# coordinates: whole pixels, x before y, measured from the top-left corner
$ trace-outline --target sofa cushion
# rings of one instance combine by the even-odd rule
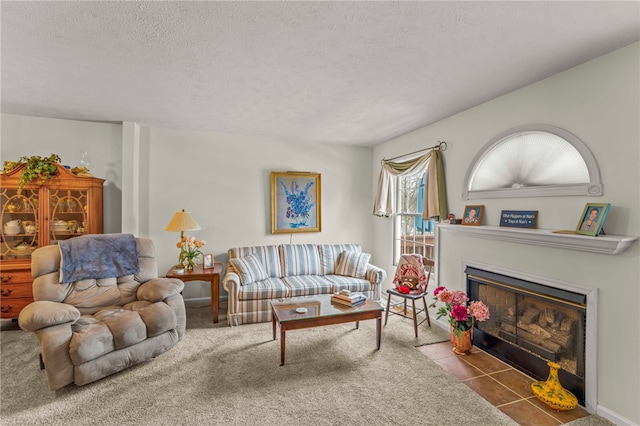
[[[341,290],[346,289],[353,292],[363,292],[363,293],[372,291],[372,286],[371,282],[365,279],[357,278],[348,276],[334,275],[326,275],[325,278],[332,282],[333,286],[333,292],[338,292]]]
[[[254,254],[251,254],[243,257],[233,258],[229,260],[230,263],[240,278],[241,284],[246,285],[254,282],[266,280],[269,277],[258,255]]]
[[[69,346],[69,354],[74,365],[79,365],[85,362],[90,361],[115,350],[115,343],[111,332],[107,325],[90,315],[82,315],[79,319],[72,327],[72,337]]]
[[[365,274],[371,255],[367,253],[360,253],[352,251],[343,251],[338,257],[334,274],[359,278],[364,278]]]
[[[148,338],[159,335],[176,328],[177,322],[177,318],[174,310],[167,304],[163,302],[148,303],[144,308],[141,303],[135,302],[133,303],[138,305],[135,308],[129,305],[124,306],[137,312],[145,324],[147,329],[146,333]]]
[[[290,297],[317,295],[318,294],[330,294],[333,290],[333,284],[323,276],[317,275],[302,275],[298,276],[290,276],[283,278],[285,282],[290,288]]]
[[[303,275],[320,275],[321,273],[320,258],[317,246],[314,244],[294,244],[281,245],[284,277]]]
[[[229,250],[229,258],[236,258],[245,257],[249,255],[254,254],[259,257],[268,277],[278,278],[282,277],[282,266],[281,266],[279,250],[278,246],[273,245],[269,246],[254,246],[233,248]]]
[[[238,297],[239,300],[249,300],[272,299],[287,297],[290,295],[290,288],[279,278],[268,278],[261,281],[255,282],[240,286]]]
[[[332,245],[320,245],[318,246],[321,259],[322,270],[321,274],[324,275],[335,274],[335,267],[339,254],[344,251],[348,251],[361,252],[362,250],[360,244],[336,244]]]
[[[69,347],[70,356],[75,366],[91,361],[108,353],[135,345],[151,337],[160,335],[177,327],[177,317],[174,310],[170,306],[163,302],[136,301],[121,307],[116,306],[104,308],[92,315],[82,315],[72,327],[72,335]]]
[[[184,282],[179,279],[169,278],[154,278],[139,286],[137,293],[137,299],[152,302],[159,302],[181,293],[184,289]]]
[[[111,330],[116,350],[121,349],[139,343],[147,338],[147,329],[146,325],[138,313],[121,307],[109,307],[101,310],[95,313],[94,317],[105,324]]]

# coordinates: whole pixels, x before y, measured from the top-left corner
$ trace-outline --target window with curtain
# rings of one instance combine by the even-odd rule
[[[433,219],[423,219],[424,200],[427,172],[423,174],[405,177],[397,176],[397,200],[398,212],[394,214],[394,230],[393,234],[394,260],[394,266],[399,261],[400,255],[407,253],[417,253],[433,259],[434,225]]]
[[[445,177],[442,155],[442,151],[446,150],[446,142],[439,141],[438,145],[411,153],[405,156],[428,150],[425,154],[402,161],[393,161],[401,156],[388,160],[382,159],[376,197],[374,203],[373,214],[380,217],[389,217],[393,219],[393,241],[394,265],[398,262],[400,255],[404,253],[418,253],[433,258],[433,236],[434,218],[442,218],[447,216],[447,203]]]

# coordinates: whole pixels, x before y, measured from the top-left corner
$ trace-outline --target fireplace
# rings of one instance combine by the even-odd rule
[[[481,300],[490,308],[491,318],[484,322],[475,322],[473,341],[475,346],[493,355],[532,377],[542,381],[547,378],[549,370],[547,362],[552,361],[561,365],[559,377],[563,386],[574,394],[581,405],[585,406],[587,295],[483,269],[467,266],[465,270],[468,295],[471,300]]]

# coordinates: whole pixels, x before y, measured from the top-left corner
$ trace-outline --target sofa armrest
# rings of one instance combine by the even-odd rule
[[[228,322],[230,326],[237,325],[238,301],[238,295],[241,284],[240,277],[230,265],[227,266],[223,280],[223,288],[227,291],[228,295],[227,312]]]
[[[148,281],[147,281],[140,286],[137,291],[137,296],[138,300],[145,300],[153,303],[162,301],[169,297],[176,295],[182,292],[184,288],[184,283],[182,280],[174,278],[154,278]]]
[[[233,268],[229,266],[227,266],[222,282],[223,283],[223,287],[229,294],[231,297],[231,294],[236,295],[238,294],[241,285],[241,281],[239,275],[235,272]]]
[[[75,307],[69,304],[49,301],[35,301],[26,306],[20,313],[18,319],[20,328],[26,331],[35,332],[44,328],[64,324],[73,325],[80,317],[80,311]]]
[[[385,270],[374,265],[368,264],[367,268],[365,272],[365,278],[370,281],[372,285],[380,285],[387,275]]]
[[[385,279],[387,275],[385,270],[369,263],[365,272],[365,277],[371,284],[373,288],[374,299],[379,302],[381,295],[381,284]]]

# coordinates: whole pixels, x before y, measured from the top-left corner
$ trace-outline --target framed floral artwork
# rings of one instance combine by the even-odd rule
[[[321,232],[321,177],[319,173],[301,172],[271,172],[271,217],[273,234],[282,233]]]

